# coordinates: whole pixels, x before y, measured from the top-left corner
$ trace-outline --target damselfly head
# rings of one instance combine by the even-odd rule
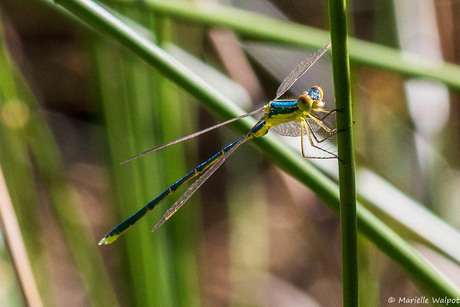
[[[314,86],[308,90],[298,97],[297,102],[300,109],[307,112],[311,109],[315,110],[320,109],[324,106],[323,95],[323,90],[318,86]]]
[[[307,94],[313,102],[312,103],[311,108],[315,110],[324,107],[323,94],[323,90],[318,86],[314,86],[308,90]]]

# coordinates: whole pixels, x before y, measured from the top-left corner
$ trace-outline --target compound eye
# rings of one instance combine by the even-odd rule
[[[321,88],[318,86],[313,86],[313,87],[309,89],[306,93],[307,97],[312,100],[311,107],[311,108],[315,110],[320,109],[324,106],[323,96],[323,92]]]
[[[314,86],[308,90],[307,94],[313,101],[317,101],[322,99],[323,97],[323,92],[321,88],[317,86]]]
[[[300,95],[297,100],[297,104],[300,109],[304,111],[309,111],[311,107],[312,104],[312,100],[307,93],[303,93],[305,94]]]
[[[300,95],[297,100],[298,104],[303,104],[307,103],[307,98],[305,94],[301,95]]]

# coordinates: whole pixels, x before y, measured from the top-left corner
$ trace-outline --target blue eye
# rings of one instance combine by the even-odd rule
[[[315,101],[321,99],[320,93],[318,89],[316,88],[312,88],[310,89],[309,89],[307,93],[308,93],[308,95],[311,99]]]

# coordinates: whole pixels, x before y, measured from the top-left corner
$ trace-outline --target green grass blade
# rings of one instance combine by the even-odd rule
[[[0,216],[0,228],[2,237],[13,266],[25,303],[30,306],[43,306],[43,304],[32,268],[24,242],[17,217],[7,188],[2,169],[0,168],[0,193],[1,197]]]
[[[119,217],[114,222],[127,217],[143,203],[150,198],[150,189],[159,189],[163,186],[155,174],[159,172],[158,165],[162,162],[155,157],[138,161],[130,166],[119,163],[154,142],[155,137],[153,123],[150,117],[152,113],[150,102],[155,99],[150,96],[149,86],[153,83],[147,73],[145,65],[132,56],[120,51],[114,53],[114,46],[98,41],[94,44],[95,65],[99,73],[98,83],[106,126],[110,153],[119,209]],[[128,240],[123,241],[125,250],[120,254],[124,256],[127,285],[131,296],[126,299],[140,306],[153,305],[157,302],[165,306],[172,306],[168,285],[171,281],[170,276],[169,263],[166,256],[167,248],[156,248],[156,246],[166,246],[166,240],[164,232],[154,236],[150,233],[151,227],[148,220],[142,220],[127,234]],[[116,249],[116,245],[103,247],[111,250]],[[155,268],[151,263],[156,263],[161,270]]]
[[[29,212],[20,220],[21,226],[30,238],[26,239],[26,243],[40,239],[36,234],[40,234],[35,223],[36,214],[29,215],[34,212],[33,207],[39,203],[39,197],[30,195],[24,198],[22,194],[31,194],[30,190],[35,191],[37,185],[43,185],[55,216],[77,267],[86,290],[89,302],[93,305],[117,306],[116,298],[98,250],[90,231],[84,215],[81,211],[81,205],[76,201],[70,184],[65,178],[65,168],[50,128],[40,111],[38,105],[25,82],[6,58],[7,54],[6,48],[2,45],[2,56],[0,61],[8,65],[2,65],[2,71],[6,72],[6,77],[2,81],[9,79],[8,88],[0,88],[0,106],[3,107],[3,103],[15,101],[26,109],[28,115],[27,120],[22,127],[13,127],[2,124],[0,134],[5,146],[2,150],[2,162],[9,166],[5,169],[5,178],[10,190],[19,195],[13,198],[15,209],[19,214]],[[43,248],[32,249],[28,243],[30,259],[40,256]],[[30,165],[36,166],[36,179],[32,177],[32,170]],[[26,178],[26,182],[21,182],[16,179]],[[31,223],[36,232],[32,233],[30,227]],[[16,169],[11,169],[12,166],[20,166]],[[34,242],[34,248],[40,243]],[[47,286],[39,285],[40,289]],[[26,167],[20,164],[29,164]],[[48,303],[45,297],[44,302]]]
[[[0,163],[12,204],[22,232],[22,237],[37,284],[39,293],[43,302],[51,305],[52,299],[50,285],[52,284],[50,276],[46,274],[48,267],[44,257],[36,257],[35,254],[41,254],[45,252],[45,247],[41,239],[42,233],[39,223],[36,218],[38,209],[36,205],[38,194],[35,190],[34,174],[30,167],[27,144],[24,140],[24,127],[29,119],[31,113],[28,108],[27,98],[22,89],[20,82],[16,81],[17,72],[11,62],[3,40],[3,32],[0,38],[1,47],[0,58],[0,100],[0,107],[2,111],[2,118],[0,122]],[[5,117],[9,117],[10,121],[5,121]],[[2,227],[8,227],[5,223]],[[8,245],[7,238],[4,239]],[[5,195],[1,197],[9,197]]]
[[[460,241],[460,233],[456,229],[440,218],[423,205],[408,196],[387,181],[378,176],[370,170],[361,167],[357,172],[357,180],[360,191],[357,199],[374,213],[389,224],[398,229],[398,233],[403,233],[404,237],[415,238],[416,241],[426,245],[438,251],[458,264],[460,264],[460,246],[456,243]]]
[[[198,216],[201,212],[192,199],[182,214],[177,216],[171,226],[175,230],[168,232],[170,241],[172,242],[175,258],[171,261],[172,270],[174,275],[172,289],[174,289],[175,304],[179,306],[200,306],[199,287],[198,278],[197,255],[195,254],[200,233],[199,229],[200,225]],[[161,124],[159,145],[178,138],[184,134],[184,123],[193,121],[197,117],[191,116],[192,112],[184,102],[184,96],[175,84],[165,78],[161,74],[157,74],[156,78],[157,90],[156,98],[157,103],[151,107],[156,108],[155,121]],[[182,143],[160,153],[163,167],[162,173],[166,174],[164,178],[164,185],[174,182],[189,171],[186,164],[185,144]],[[163,16],[156,14],[154,18],[158,44],[164,48],[172,39],[172,22]],[[171,199],[168,204],[174,204]],[[168,167],[174,164],[174,168]]]
[[[170,16],[212,26],[220,26],[229,28],[246,37],[253,39],[270,41],[272,43],[281,43],[293,47],[308,47],[321,48],[330,41],[330,35],[328,31],[318,29],[268,17],[238,9],[206,2],[196,5],[191,2],[180,1],[146,0],[143,4],[155,11]],[[460,66],[442,61],[434,61],[415,54],[403,52],[399,50],[354,38],[349,38],[349,47],[350,59],[353,64],[363,64],[401,73],[409,76],[422,77],[438,80],[452,87],[460,89]],[[132,3],[125,0],[118,0],[117,3]]]
[[[120,165],[120,161],[153,146],[181,136],[181,127],[184,121],[181,117],[188,115],[187,108],[176,87],[158,73],[152,73],[144,63],[114,46],[107,47],[104,42],[96,42],[94,50],[95,64],[98,68],[98,89],[102,94],[101,100],[105,116],[109,141],[113,172],[116,184],[120,210],[118,220],[124,219],[153,197],[152,191],[159,191],[181,177],[187,170],[184,152],[181,143],[146,159],[139,159],[127,165]],[[198,224],[193,217],[197,215],[196,207],[192,211],[179,215],[154,235],[150,232],[153,220],[159,220],[162,209],[172,203],[174,196],[138,224],[125,235],[127,240],[119,241],[127,247],[122,255],[126,255],[126,269],[129,291],[133,295],[129,299],[141,306],[149,305],[175,306],[199,306],[199,292],[194,244],[200,231],[191,231]],[[157,26],[167,32],[167,25],[155,16],[145,15],[143,11],[130,10],[128,14],[131,18],[148,18],[147,23]],[[114,244],[103,248],[116,249],[117,245]],[[167,38],[166,34],[157,36],[163,40]],[[157,174],[166,174],[161,177]]]
[[[332,50],[333,76],[337,110],[336,115],[338,135],[337,134],[338,146],[339,172],[340,204],[340,214],[342,237],[343,301],[343,306],[358,306],[358,261],[357,238],[356,203],[355,167],[352,130],[353,126],[352,119],[352,111],[350,77],[350,70],[348,56],[348,52],[346,4],[345,0],[329,0],[329,7]]]

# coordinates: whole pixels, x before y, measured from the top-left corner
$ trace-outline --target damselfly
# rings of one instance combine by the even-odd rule
[[[98,245],[110,244],[148,212],[167,197],[175,192],[180,186],[193,179],[198,178],[170,208],[153,228],[153,232],[166,222],[199,188],[224,162],[237,148],[252,139],[264,136],[271,128],[279,134],[287,136],[301,136],[301,155],[306,158],[337,158],[334,153],[319,146],[323,141],[336,133],[336,129],[331,129],[322,120],[334,111],[324,110],[323,91],[319,86],[314,86],[295,99],[279,99],[330,47],[330,43],[302,62],[286,77],[277,90],[275,99],[263,107],[254,111],[216,125],[139,154],[125,161],[127,162],[171,145],[190,139],[217,128],[246,117],[263,113],[261,118],[248,133],[227,146],[206,161],[201,164],[166,189],[142,208],[113,229],[100,241]],[[321,153],[317,156],[309,156],[305,149],[307,145]],[[316,136],[314,128],[321,129],[325,137],[321,139]]]

